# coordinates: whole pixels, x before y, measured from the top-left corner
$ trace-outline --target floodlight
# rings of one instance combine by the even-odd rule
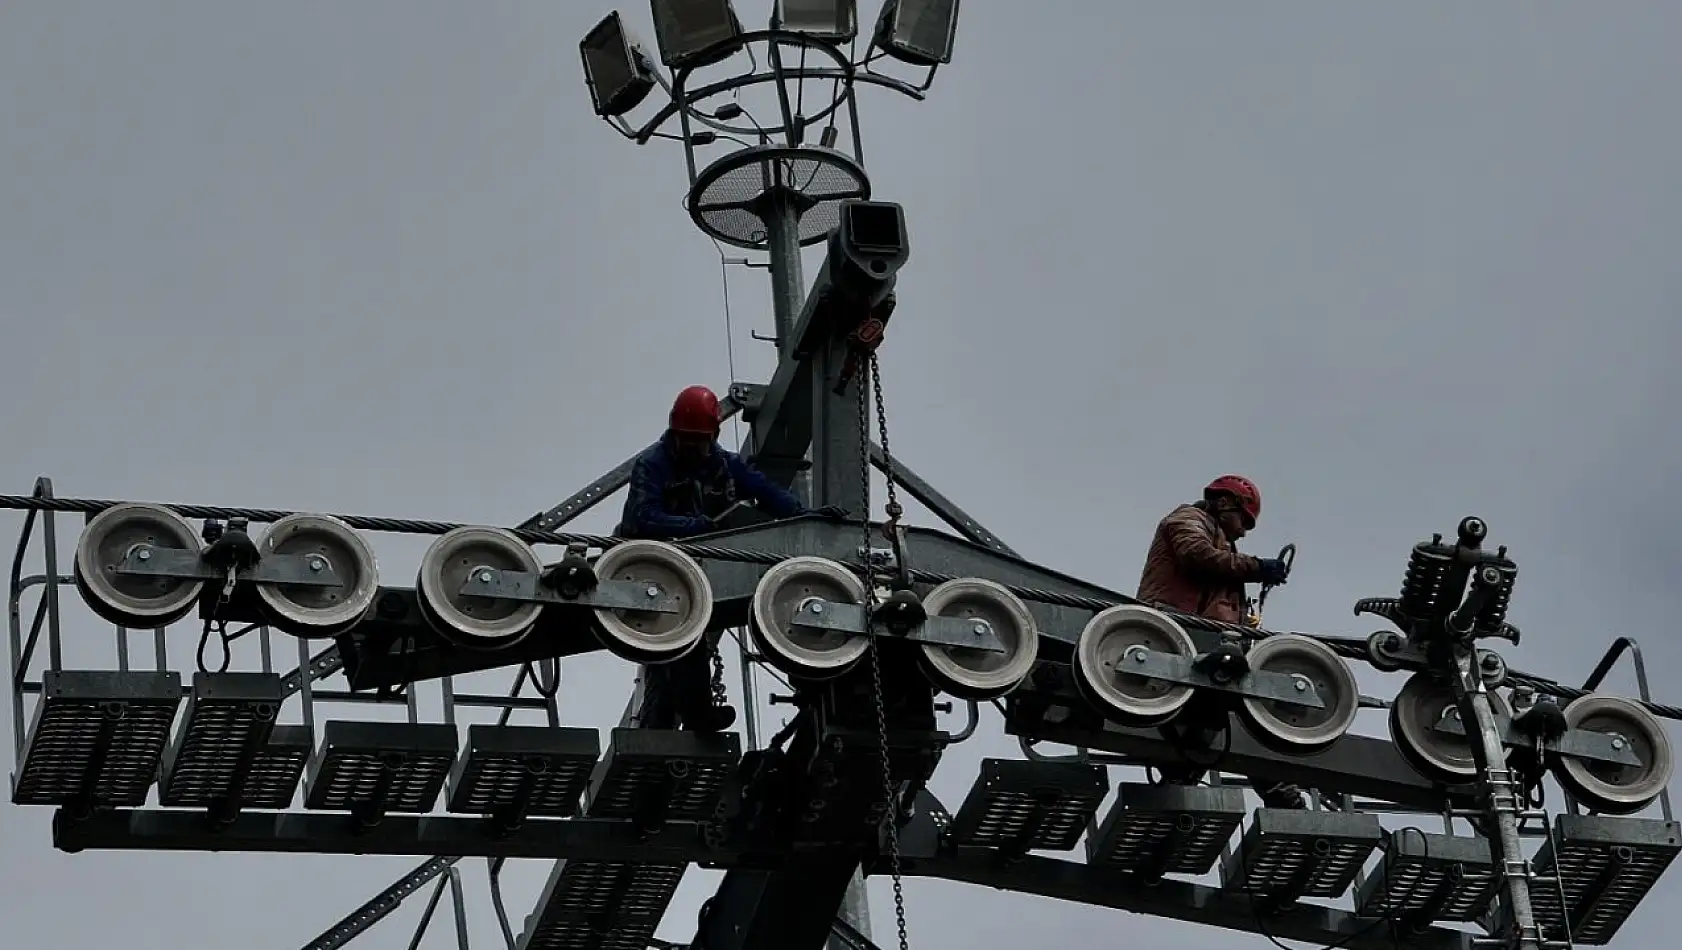
[[[160,805],[181,807],[286,808],[292,800],[312,746],[306,727],[277,727],[273,719],[285,699],[281,677],[275,673],[196,673],[179,733],[166,754],[160,773]]]
[[[949,63],[952,57],[959,7],[959,0],[888,0],[883,7],[876,26],[874,44],[889,56],[911,65],[928,66]]]
[[[599,756],[599,735],[596,729],[474,724],[469,728],[467,748],[450,775],[448,809],[455,813],[503,816],[512,819],[530,817],[571,817],[577,813],[581,795]]]
[[[575,860],[558,861],[526,922],[516,950],[563,950],[576,947],[647,948],[673,897],[688,865],[644,864]]]
[[[1238,846],[1222,864],[1223,886],[1260,899],[1290,903],[1302,897],[1336,899],[1349,889],[1357,873],[1382,839],[1383,831],[1378,819],[1370,813],[1295,810],[1260,808]]]
[[[773,23],[779,29],[802,34],[817,39],[838,43],[848,43],[857,35],[856,0],[776,0]]]
[[[371,818],[379,815],[401,813],[424,814],[433,808],[456,757],[458,738],[454,725],[398,722],[364,722],[330,721],[324,726],[322,746],[310,763],[306,783],[305,808],[348,811]]]
[[[711,734],[661,731],[636,728],[614,728],[608,748],[595,768],[586,797],[585,813],[590,817],[686,821],[704,820],[713,814],[728,778],[735,772],[740,756],[740,739],[733,733]]]
[[[656,79],[641,45],[636,43],[625,28],[618,12],[612,12],[591,29],[579,44],[586,78],[596,115],[607,117],[621,116],[637,107],[655,87]]]
[[[1150,881],[1168,873],[1200,875],[1211,870],[1248,811],[1242,789],[1232,786],[1182,786],[1124,783],[1117,786],[1117,801],[1095,834],[1087,841],[1088,865],[1112,867]]]
[[[1047,763],[989,758],[982,761],[981,772],[948,830],[953,844],[996,848],[1022,854],[1032,850],[1068,851],[1076,845],[1108,791],[1108,779],[1104,767],[1074,763]]]
[[[1582,945],[1606,945],[1638,906],[1645,899],[1681,849],[1682,831],[1675,821],[1563,814],[1557,816],[1550,840],[1545,841],[1532,863],[1534,879],[1530,889],[1537,922],[1552,939],[1565,940],[1568,924],[1570,940]]]
[[[164,753],[181,699],[181,680],[177,673],[94,671],[48,671],[43,674],[40,699],[14,781],[13,803],[25,805],[143,806]]]
[[[1501,884],[1487,839],[1425,832],[1408,827],[1392,832],[1386,850],[1373,873],[1362,883],[1355,901],[1358,916],[1396,920],[1410,920],[1426,925],[1436,922],[1473,922],[1482,918],[1495,898]]]
[[[729,0],[649,0],[655,26],[657,43],[663,63],[670,69],[696,68],[722,61],[740,49],[741,25]]]

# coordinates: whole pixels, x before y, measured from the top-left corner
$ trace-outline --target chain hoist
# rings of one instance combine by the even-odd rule
[[[862,379],[857,387],[860,441],[861,505],[863,512],[863,556],[866,570],[865,623],[868,638],[886,825],[886,838],[896,919],[899,950],[909,950],[899,844],[898,805],[888,741],[886,699],[879,643],[871,631],[878,600],[878,578],[871,552],[870,495],[871,486],[869,404],[874,395],[878,433],[884,462],[886,493],[884,535],[890,546],[896,569],[903,566],[898,526],[903,510],[898,501],[889,443],[879,364],[873,351],[863,355],[863,370],[870,384],[868,390]]]

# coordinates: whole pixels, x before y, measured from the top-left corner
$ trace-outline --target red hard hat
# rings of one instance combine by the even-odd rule
[[[1252,525],[1258,520],[1261,509],[1261,496],[1258,488],[1250,479],[1236,474],[1227,474],[1214,479],[1204,490],[1205,498],[1220,493],[1229,494],[1237,500],[1240,508]]]
[[[718,397],[707,387],[698,385],[684,388],[675,399],[669,418],[669,430],[676,432],[716,436],[720,427],[720,414]]]

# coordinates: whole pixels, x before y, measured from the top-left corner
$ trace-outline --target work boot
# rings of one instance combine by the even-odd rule
[[[702,713],[691,720],[687,718],[684,724],[686,730],[703,733],[715,733],[727,730],[735,723],[737,716],[736,710],[732,706],[727,705],[710,706]]]
[[[1293,784],[1280,782],[1256,786],[1256,790],[1265,807],[1277,809],[1302,810],[1306,809],[1306,799],[1301,790]]]

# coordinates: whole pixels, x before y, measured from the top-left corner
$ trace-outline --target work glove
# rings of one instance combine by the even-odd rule
[[[844,520],[849,516],[850,512],[846,509],[840,506],[834,505],[827,505],[811,510],[811,513],[820,517],[833,520]]]
[[[1259,561],[1261,583],[1265,585],[1281,585],[1287,582],[1289,570],[1285,562],[1277,558],[1264,558]]]

